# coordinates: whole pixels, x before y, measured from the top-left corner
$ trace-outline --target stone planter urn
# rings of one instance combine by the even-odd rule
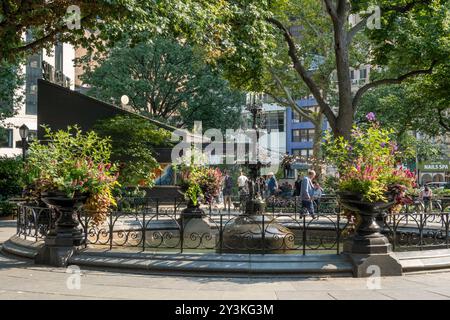
[[[87,195],[75,194],[74,197],[68,197],[65,193],[59,192],[48,192],[41,195],[41,199],[44,203],[55,210],[57,218],[54,230],[51,230],[45,239],[45,244],[38,256],[35,262],[57,266],[66,266],[68,260],[76,248],[82,244],[84,238],[83,233],[76,218],[76,211],[87,201]]]
[[[207,215],[205,213],[200,207],[200,205],[198,202],[195,206],[193,203],[189,198],[187,205],[187,207],[181,211],[181,214],[184,219],[189,218],[201,218]]]
[[[393,206],[395,202],[393,194],[387,194],[387,202],[372,202],[364,201],[361,194],[346,192],[337,192],[340,204],[346,209],[352,212],[359,217],[360,222],[356,227],[355,234],[349,240],[344,243],[344,253],[350,256],[355,267],[354,274],[359,277],[370,276],[373,274],[373,270],[380,269],[380,275],[402,275],[401,265],[392,253],[392,246],[389,242],[388,238],[381,233],[381,229],[379,225],[376,221],[381,212]]]

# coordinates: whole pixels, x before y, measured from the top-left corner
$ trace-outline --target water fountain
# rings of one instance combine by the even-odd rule
[[[270,166],[270,162],[264,162],[260,152],[260,146],[256,144],[256,159],[247,159],[243,166],[247,168],[249,172],[247,187],[248,193],[244,202],[244,209],[240,215],[225,225],[223,235],[223,246],[222,251],[227,252],[277,252],[286,250],[294,247],[294,236],[291,231],[277,222],[270,216],[265,214],[266,204],[262,197],[262,190],[257,182],[260,177],[261,168]],[[256,141],[251,141],[251,143],[258,143],[260,136],[260,132],[258,121],[261,117],[262,105],[262,95],[258,94],[250,93],[247,99],[247,110],[252,114],[252,128],[256,133]]]

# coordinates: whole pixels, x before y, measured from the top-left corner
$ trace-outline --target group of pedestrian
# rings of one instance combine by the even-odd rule
[[[278,195],[283,190],[287,190],[290,194],[293,188],[293,196],[301,198],[303,209],[313,216],[319,206],[323,191],[319,183],[315,180],[316,174],[314,170],[308,170],[307,176],[302,177],[300,174],[294,184],[294,188],[286,182],[280,186],[273,172],[268,173],[267,178],[260,176],[256,182],[256,188],[258,193],[265,198]],[[227,170],[224,173],[223,187],[224,205],[225,209],[230,210],[232,202],[231,199],[232,191],[234,184],[233,179],[229,174]],[[248,193],[248,179],[242,170],[241,170],[237,180],[237,185],[240,198],[244,195]]]

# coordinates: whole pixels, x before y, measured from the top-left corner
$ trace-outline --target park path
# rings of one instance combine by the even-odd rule
[[[266,299],[270,300],[275,299],[315,300],[322,299],[332,300],[365,299],[377,300],[382,299],[450,299],[450,272],[442,272],[415,274],[409,274],[402,277],[371,279],[337,278],[317,278],[231,277],[197,277],[178,275],[174,276],[128,273],[114,271],[82,270],[79,279],[75,269],[70,269],[36,266],[29,261],[19,260],[0,254],[0,299],[150,299],[179,300]],[[15,232],[14,221],[0,221],[0,244]]]

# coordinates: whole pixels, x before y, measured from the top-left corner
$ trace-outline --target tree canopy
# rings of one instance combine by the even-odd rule
[[[436,68],[448,63],[450,36],[448,20],[449,8],[449,0],[397,0],[393,1],[381,0],[368,1],[348,0],[318,0],[240,1],[228,0],[220,2],[221,12],[213,18],[202,20],[209,25],[200,37],[200,41],[208,41],[204,48],[209,50],[210,56],[224,65],[227,77],[238,87],[256,90],[263,88],[267,70],[281,61],[285,61],[286,70],[293,70],[315,98],[326,117],[335,134],[347,136],[350,132],[361,97],[370,90],[383,85],[397,84],[419,75],[432,74]],[[323,95],[324,84],[317,79],[317,73],[311,71],[315,56],[323,59],[323,67],[336,69],[336,105],[332,104],[333,100]],[[359,65],[370,65],[378,68],[371,76],[369,83],[364,85],[356,91],[352,91],[350,72],[353,67]],[[284,53],[288,60],[277,58],[280,38],[284,44]],[[359,14],[360,21],[351,25],[349,19],[352,14]],[[373,20],[379,19],[379,26],[369,24]],[[376,16],[377,11],[372,8],[379,8],[380,16]],[[203,1],[195,1],[199,6]]]
[[[5,125],[4,120],[9,117],[13,116],[16,112],[20,104],[23,100],[23,91],[21,95],[20,86],[24,85],[24,78],[20,68],[16,64],[4,62],[0,64],[0,137],[3,133],[1,127]]]
[[[129,39],[122,41],[112,48],[108,55],[99,58],[91,57],[96,62],[95,66],[87,64],[89,68],[83,78],[84,83],[90,86],[88,94],[105,101],[120,105],[121,96],[127,95],[130,101],[129,105],[137,112],[180,127],[192,127],[195,121],[202,121],[204,128],[217,128],[221,129],[234,128],[239,125],[239,119],[244,100],[243,93],[230,89],[228,82],[222,79],[219,72],[204,63],[202,55],[190,46],[180,44],[176,41],[169,38],[156,37],[141,41],[135,44],[131,44]]]

